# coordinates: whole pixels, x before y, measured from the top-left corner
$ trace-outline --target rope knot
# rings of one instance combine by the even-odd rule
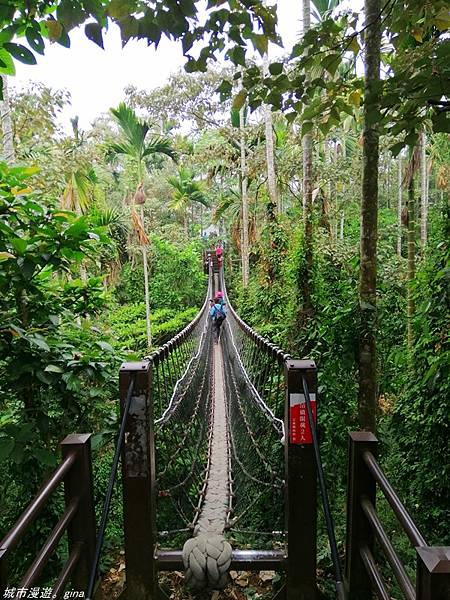
[[[226,541],[222,534],[201,534],[190,539],[184,544],[183,551],[183,561],[186,572],[186,581],[187,585],[194,589],[198,590],[206,588],[215,589],[221,589],[226,586],[228,579],[227,573],[231,563],[232,553],[231,545]]]

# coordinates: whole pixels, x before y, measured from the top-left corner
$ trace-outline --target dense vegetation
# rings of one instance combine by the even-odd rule
[[[4,162],[0,163],[0,422],[1,530],[7,528],[30,498],[46,471],[56,463],[55,449],[63,431],[97,431],[99,490],[105,483],[109,449],[100,447],[116,428],[117,365],[124,356],[140,356],[167,340],[192,319],[205,294],[201,263],[202,231],[213,222],[226,242],[225,267],[232,299],[241,316],[262,334],[295,356],[315,358],[319,369],[321,442],[341,543],[344,537],[343,497],[345,488],[347,431],[359,427],[377,430],[387,471],[430,543],[450,544],[450,464],[450,343],[450,211],[449,70],[448,7],[444,1],[395,3],[366,0],[366,11],[376,16],[364,26],[350,10],[339,14],[339,1],[304,2],[306,15],[311,7],[315,18],[289,56],[268,64],[268,40],[275,40],[273,11],[258,2],[209,2],[210,18],[200,27],[194,2],[182,2],[172,21],[162,6],[157,10],[130,2],[91,3],[54,2],[58,12],[30,11],[28,3],[11,11],[1,9],[0,67],[4,92],[2,115]],[[124,102],[82,132],[75,118],[70,136],[59,128],[58,114],[70,100],[68,92],[33,83],[28,89],[14,90],[12,58],[32,64],[48,39],[67,45],[69,30],[93,16],[96,20],[85,25],[88,37],[100,45],[107,16],[120,24],[124,42],[135,36],[157,44],[162,34],[183,40],[188,72],[173,74],[166,85],[156,90],[124,89]],[[219,70],[207,62],[213,52],[225,49],[231,66]],[[111,518],[110,543],[120,543],[117,513]],[[193,43],[208,38],[197,59],[189,54]],[[321,557],[328,566],[326,542],[322,536]],[[248,57],[247,39],[260,55]],[[29,547],[31,553],[41,533],[37,531]],[[360,75],[361,58],[366,61],[365,77]],[[396,528],[388,512],[384,513],[389,527]]]

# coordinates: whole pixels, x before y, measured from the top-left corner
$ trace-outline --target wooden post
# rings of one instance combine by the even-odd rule
[[[91,434],[70,434],[61,443],[61,449],[63,460],[68,454],[75,453],[76,459],[64,480],[64,490],[66,507],[73,501],[78,499],[78,509],[68,527],[68,535],[69,555],[78,543],[83,544],[81,557],[76,566],[71,578],[73,588],[78,592],[85,591],[88,585],[89,577],[94,559],[96,543],[96,533],[91,454]]]
[[[347,519],[345,579],[349,595],[349,600],[366,600],[372,597],[372,589],[371,582],[363,563],[360,552],[361,545],[366,545],[373,554],[373,533],[368,523],[361,506],[362,495],[368,498],[375,508],[376,494],[376,483],[365,464],[362,456],[364,451],[368,450],[377,458],[378,441],[374,434],[367,432],[350,432],[349,437],[349,461],[347,495]]]
[[[122,456],[123,506],[125,543],[126,587],[121,597],[130,600],[156,600],[157,581],[156,564],[154,557],[156,538],[155,475],[155,462],[152,401],[151,394],[151,374],[152,362],[142,361],[143,362],[124,363],[121,368],[119,378],[121,411],[123,415],[131,378],[136,376],[125,433],[125,437]]]
[[[287,559],[286,600],[315,600],[318,596],[316,576],[317,536],[317,473],[312,443],[299,443],[297,433],[293,431],[299,424],[294,422],[291,406],[295,403],[304,402],[302,376],[307,380],[311,399],[315,398],[317,387],[317,370],[314,362],[309,360],[296,360],[288,359],[285,364],[286,395],[285,408],[285,433],[286,505]]]
[[[450,597],[450,547],[416,547],[417,557],[416,599],[417,600],[448,600]]]

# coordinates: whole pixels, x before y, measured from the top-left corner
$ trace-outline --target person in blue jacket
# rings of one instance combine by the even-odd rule
[[[224,305],[223,296],[220,298],[216,295],[215,299],[211,301],[210,316],[212,320],[213,335],[215,342],[218,342],[220,336],[220,332],[221,326],[226,316],[226,310]]]

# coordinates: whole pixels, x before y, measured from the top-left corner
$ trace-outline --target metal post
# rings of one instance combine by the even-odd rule
[[[154,557],[156,538],[155,477],[155,462],[152,401],[151,394],[151,372],[152,362],[142,361],[143,362],[124,363],[121,368],[119,377],[121,410],[123,411],[131,376],[135,374],[136,378],[125,433],[125,439],[122,456],[123,508],[125,544],[126,586],[124,593],[121,597],[130,600],[155,600],[157,587],[156,563]]]
[[[285,408],[285,430],[286,434],[285,447],[286,493],[285,499],[286,505],[287,559],[286,600],[315,600],[318,596],[316,576],[317,536],[317,473],[313,445],[302,433],[299,438],[299,429],[300,417],[303,429],[303,415],[308,423],[305,406],[302,380],[304,376],[309,387],[311,398],[315,401],[317,386],[317,371],[315,363],[310,360],[296,360],[288,359],[285,364],[286,395]],[[300,407],[302,411],[299,416]]]
[[[78,501],[78,508],[68,527],[68,535],[69,555],[81,542],[82,546],[82,554],[71,577],[72,585],[76,591],[83,592],[87,589],[90,571],[94,557],[96,542],[96,532],[91,455],[91,434],[70,434],[61,443],[61,449],[63,460],[67,455],[75,453],[76,459],[64,479],[64,491],[66,508],[74,501]]]
[[[450,547],[434,547],[416,547],[417,557],[416,600],[448,600],[450,597]]]
[[[369,450],[375,457],[377,456],[378,442],[377,438],[371,432],[350,432],[349,437],[349,462],[347,492],[347,519],[345,578],[350,600],[366,600],[372,596],[371,582],[361,557],[360,549],[364,544],[373,554],[373,532],[364,514],[361,504],[361,499],[364,495],[375,507],[376,493],[376,484],[362,458],[363,452]]]

